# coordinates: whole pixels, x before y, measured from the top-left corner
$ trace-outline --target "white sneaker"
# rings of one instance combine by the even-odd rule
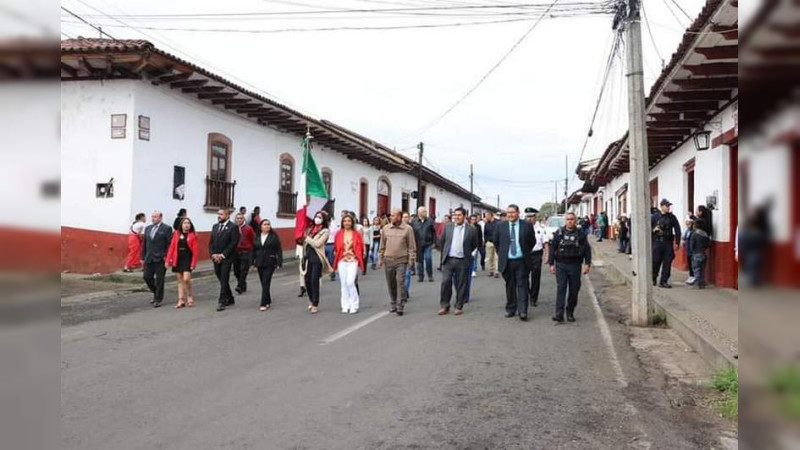
[[[472,272],[472,277],[474,278],[478,277],[477,276],[476,272]]]
[[[690,285],[695,283],[695,277],[690,277],[686,280],[685,284]]]
[[[358,312],[358,310],[356,309],[354,309],[350,311],[349,314],[357,314]]]

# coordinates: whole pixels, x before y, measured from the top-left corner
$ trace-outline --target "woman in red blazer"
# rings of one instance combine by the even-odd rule
[[[355,219],[350,215],[344,215],[341,220],[340,229],[335,238],[334,249],[334,270],[338,270],[341,286],[341,301],[342,313],[357,314],[359,306],[359,296],[355,281],[360,270],[365,270],[363,234],[355,229]]]
[[[179,229],[174,232],[167,254],[165,264],[167,268],[172,267],[172,271],[176,273],[178,285],[178,302],[175,307],[177,309],[187,306],[194,307],[191,273],[196,267],[198,251],[197,238],[193,224],[189,218],[182,218]]]

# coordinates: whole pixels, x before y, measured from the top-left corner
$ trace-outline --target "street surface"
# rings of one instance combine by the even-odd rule
[[[543,272],[541,301],[528,322],[504,318],[504,284],[480,271],[472,286],[472,298],[462,317],[437,317],[439,282],[412,283],[411,298],[403,318],[387,314],[388,299],[382,270],[360,277],[361,309],[357,316],[339,313],[339,283],[323,279],[320,313],[314,317],[306,311],[306,299],[297,298],[296,267],[278,272],[273,282],[273,307],[266,313],[257,311],[260,288],[255,272],[250,274],[249,291],[224,313],[215,312],[217,285],[213,277],[196,282],[196,308],[173,310],[175,286],[168,286],[165,307],[150,309],[148,293],[132,293],[85,308],[62,309],[62,449],[364,449],[385,448],[530,449],[711,448],[716,438],[702,422],[678,415],[628,343],[626,327],[604,317],[594,305],[588,281],[584,281],[574,324],[555,326],[550,318],[554,309],[555,277]]]

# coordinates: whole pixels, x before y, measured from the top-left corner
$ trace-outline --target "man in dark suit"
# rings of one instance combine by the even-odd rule
[[[209,246],[209,253],[214,264],[214,268],[215,274],[220,283],[220,293],[217,311],[223,311],[229,306],[235,303],[229,282],[231,269],[236,259],[236,250],[239,239],[239,227],[229,221],[230,212],[226,209],[220,209],[218,212],[218,223],[213,226]]]
[[[498,255],[498,270],[503,275],[506,285],[506,317],[511,318],[519,314],[520,320],[526,321],[528,317],[528,304],[529,292],[528,277],[533,263],[531,257],[536,238],[533,228],[529,222],[519,220],[519,206],[512,204],[507,207],[507,220],[498,225],[495,231],[494,241]]]
[[[478,247],[478,229],[466,223],[466,209],[459,207],[454,212],[452,216],[453,222],[446,225],[440,239],[442,275],[440,305],[439,315],[445,315],[449,313],[452,294],[452,288],[455,280],[456,290],[455,315],[463,315],[463,306],[468,295],[468,287],[467,282],[470,275],[469,269],[473,251]]]
[[[145,229],[142,249],[143,279],[154,296],[150,303],[156,308],[161,306],[164,296],[164,284],[166,272],[165,258],[172,238],[172,228],[162,223],[163,215],[160,211],[154,211],[151,216],[152,224]]]

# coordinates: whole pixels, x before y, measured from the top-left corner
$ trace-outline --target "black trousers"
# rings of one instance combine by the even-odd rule
[[[252,256],[250,250],[245,252],[237,252],[237,259],[235,264],[233,267],[234,275],[237,280],[237,287],[239,291],[244,292],[247,290],[247,277],[251,264]]]
[[[166,271],[165,262],[163,260],[155,262],[149,262],[145,263],[143,273],[143,279],[150,290],[154,295],[154,300],[158,302],[163,301],[164,295],[164,286]]]
[[[260,306],[264,307],[271,304],[271,293],[270,293],[272,277],[276,268],[269,266],[271,267],[257,267],[258,272],[262,290],[261,297],[261,301]]]
[[[569,316],[573,314],[577,304],[579,291],[581,287],[582,266],[580,262],[576,263],[566,263],[556,262],[557,295],[556,302],[556,316],[563,318],[566,305],[566,312]]]
[[[543,251],[537,251],[532,253],[532,263],[530,275],[530,285],[529,294],[531,303],[535,303],[538,302],[540,287],[542,267]]]
[[[671,265],[675,256],[672,240],[664,240],[654,239],[653,244],[653,272],[652,276],[654,285],[657,282],[659,273],[661,273],[660,280],[661,283],[667,283],[671,275]]]
[[[518,314],[521,316],[527,316],[528,312],[528,299],[529,295],[528,288],[528,281],[529,271],[526,267],[523,259],[508,259],[505,270],[503,274],[506,286],[506,295],[507,299],[506,308],[507,313],[512,314]]]
[[[442,279],[440,291],[440,307],[449,309],[453,290],[453,284],[455,284],[456,290],[456,294],[455,309],[462,309],[468,295],[468,290],[467,281],[471,274],[469,274],[469,261],[465,258],[455,258],[447,257],[442,266]]]
[[[214,272],[220,284],[219,304],[226,305],[233,302],[234,298],[231,290],[229,281],[231,269],[234,263],[236,258],[228,258],[222,259],[220,263],[214,263]]]
[[[322,266],[321,262],[309,259],[307,262],[307,267],[305,275],[305,283],[310,303],[314,306],[318,306],[320,298],[320,280],[322,276]]]
[[[480,266],[482,270],[485,270],[485,259],[486,255],[485,244],[483,246],[479,247],[480,261]]]

